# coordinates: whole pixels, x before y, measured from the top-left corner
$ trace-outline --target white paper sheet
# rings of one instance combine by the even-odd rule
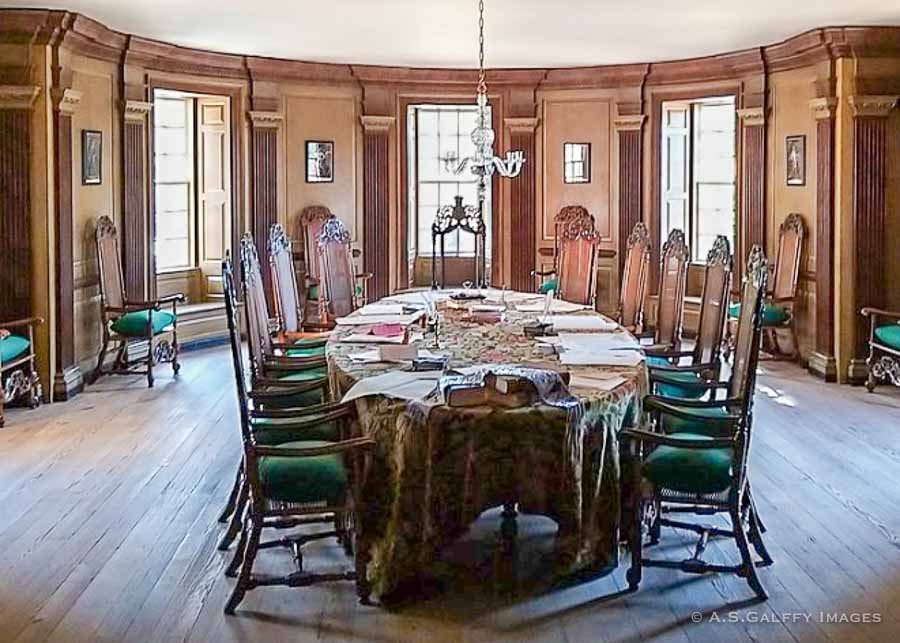
[[[397,314],[384,315],[372,314],[373,315],[355,313],[349,316],[336,319],[337,325],[342,326],[367,325],[380,324],[398,324],[406,326],[415,323],[424,315],[424,311],[418,311],[409,315]]]
[[[364,306],[356,311],[358,315],[369,316],[377,315],[384,316],[390,316],[394,315],[399,316],[403,316],[403,304],[390,304],[377,303]]]
[[[378,347],[374,349],[366,350],[355,353],[348,354],[349,359],[357,363],[400,363],[411,362],[412,358],[403,360],[397,359],[386,359],[383,353]],[[444,357],[445,355],[433,352],[429,350],[419,348],[415,356],[422,358],[435,358]]]
[[[588,309],[588,306],[578,304],[558,299],[553,299],[550,304],[550,313],[562,313],[573,312]],[[544,301],[529,301],[516,304],[516,309],[520,312],[538,313],[543,315],[545,306]]]
[[[436,371],[410,372],[404,371],[389,371],[389,372],[361,379],[349,389],[342,399],[344,403],[363,397],[373,395],[383,395],[395,398],[410,400],[417,400],[425,398],[436,388],[441,373]]]
[[[571,374],[570,377],[569,387],[595,390],[610,391],[627,382],[627,380],[621,376],[605,377],[596,377],[585,375]]]
[[[609,333],[563,333],[557,335],[559,343],[565,350],[569,350],[585,352],[607,352],[611,350],[627,350],[638,351],[640,347],[638,340],[630,334],[625,332]]]
[[[594,331],[610,333],[618,328],[618,324],[601,316],[577,315],[555,315],[546,320],[553,325],[553,330],[558,333],[561,331]]]
[[[343,343],[387,344],[402,344],[406,343],[406,338],[403,334],[395,336],[379,336],[368,334],[351,334],[345,337],[342,337],[339,341]]]
[[[644,359],[643,354],[638,351],[618,351],[598,352],[576,351],[565,351],[560,356],[560,362],[565,365],[580,365],[635,367]]]

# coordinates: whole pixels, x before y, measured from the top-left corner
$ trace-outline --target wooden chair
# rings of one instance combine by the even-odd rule
[[[650,253],[651,249],[649,234],[645,224],[639,222],[627,239],[625,260],[621,284],[619,304],[617,319],[628,331],[639,333],[643,325],[643,309],[649,272]]]
[[[889,381],[900,388],[900,311],[890,311],[870,307],[862,308],[861,314],[869,318],[870,322],[869,347],[869,355],[867,361],[869,370],[866,385],[869,392],[874,392],[876,385],[881,381]],[[890,320],[891,323],[882,323]]]
[[[791,213],[780,226],[779,239],[771,291],[767,297],[763,319],[764,349],[772,357],[783,359],[795,359],[799,354],[794,311],[805,230],[805,226],[801,214]],[[784,352],[779,339],[777,330],[787,329],[791,333],[792,353]],[[740,304],[733,304],[729,310],[729,349],[733,327],[740,314]]]
[[[43,323],[43,319],[37,316],[0,323],[0,429],[5,425],[4,406],[18,400],[24,400],[32,410],[40,405],[42,397],[42,387],[37,372],[34,348],[34,327]],[[24,333],[13,334],[9,329],[24,329]]]
[[[361,306],[365,305],[368,280],[372,277],[371,273],[355,274],[352,263],[350,245],[350,232],[339,218],[328,219],[323,225],[317,247],[319,263],[320,285],[319,310],[320,326],[332,328],[337,318],[346,316]]]
[[[728,240],[721,235],[716,238],[707,257],[701,301],[699,327],[693,350],[687,351],[679,348],[663,349],[645,349],[651,380],[655,391],[667,397],[696,398],[702,397],[709,389],[707,384],[719,378],[721,361],[720,354],[731,286],[733,261]],[[691,358],[688,364],[680,363],[687,358]]]
[[[299,260],[300,269],[298,273],[300,317],[301,323],[307,320],[311,320],[317,323],[320,282],[318,254],[318,242],[324,223],[328,220],[335,218],[334,214],[325,206],[314,205],[305,207],[297,217],[294,230],[294,238],[300,240],[302,248],[302,253],[292,253],[293,260]]]
[[[683,231],[673,228],[661,250],[657,315],[656,325],[652,334],[653,344],[648,351],[664,351],[677,348],[680,346],[683,323],[684,298],[690,253]]]
[[[226,573],[238,579],[224,610],[226,614],[233,614],[247,592],[261,586],[301,587],[328,581],[355,580],[361,602],[367,603],[370,591],[366,576],[366,558],[357,545],[360,534],[352,513],[363,506],[361,490],[368,463],[368,452],[374,444],[373,438],[351,436],[351,422],[354,416],[354,405],[334,404],[303,411],[291,410],[294,430],[305,430],[311,433],[329,426],[338,426],[340,433],[336,440],[312,439],[305,435],[303,439],[267,443],[262,437],[257,425],[260,419],[273,419],[272,414],[256,410],[246,386],[237,314],[234,279],[230,262],[227,258],[223,265],[226,309],[239,412],[247,496],[246,518],[243,522],[238,547]],[[336,536],[350,555],[356,552],[355,570],[317,573],[304,570],[301,549],[306,542]],[[256,575],[253,568],[259,550],[281,546],[288,547],[293,551],[298,570],[284,576]],[[337,527],[333,530],[299,534],[269,541],[261,541],[262,530],[274,528],[280,529],[321,522],[335,519]]]
[[[547,292],[552,288],[561,299],[575,303],[596,305],[596,277],[599,236],[595,229],[593,217],[582,206],[568,206],[560,211],[555,220],[556,231],[554,269],[550,271],[532,271],[532,275],[542,277],[555,276],[540,288],[540,292]]]
[[[154,383],[153,367],[156,363],[171,362],[174,374],[179,373],[177,330],[177,303],[185,301],[184,294],[178,293],[154,300],[138,301],[128,300],[125,291],[117,231],[111,219],[105,215],[97,219],[96,240],[100,278],[102,333],[102,347],[91,380],[95,381],[103,374],[145,374],[150,388]],[[104,366],[110,342],[119,344],[113,367],[109,369]],[[146,344],[146,355],[132,358],[130,347]],[[161,337],[169,334],[171,341]],[[171,306],[171,312],[162,308]],[[142,371],[139,367],[143,364],[147,365]]]
[[[762,541],[763,528],[750,491],[748,464],[753,415],[753,394],[756,378],[768,268],[762,249],[755,245],[751,252],[742,287],[742,310],[738,325],[731,383],[710,383],[710,391],[726,390],[726,398],[705,401],[676,399],[650,395],[644,401],[644,408],[650,413],[653,430],[627,429],[623,432],[630,449],[632,475],[630,508],[632,520],[630,532],[632,565],[627,574],[629,589],[636,589],[640,583],[643,567],[663,567],[691,573],[730,572],[745,578],[759,599],[767,597],[755,567],[771,564],[772,560]],[[650,545],[658,543],[661,526],[690,530],[700,535],[693,557],[680,561],[643,558],[644,532],[649,532]],[[710,536],[734,537],[741,557],[740,565],[707,564],[701,557]],[[668,519],[663,515],[676,512],[703,515],[726,513],[731,519],[731,530]],[[761,560],[755,561],[750,551],[751,543]]]
[[[268,244],[269,261],[273,290],[275,309],[275,317],[280,337],[300,347],[309,349],[310,354],[324,354],[324,346],[327,339],[327,334],[323,337],[321,333],[308,333],[303,330],[304,311],[298,289],[298,283],[294,263],[292,259],[291,242],[281,224],[276,222],[270,229]]]

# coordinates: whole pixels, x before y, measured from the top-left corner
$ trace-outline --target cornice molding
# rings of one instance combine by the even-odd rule
[[[41,88],[35,85],[0,85],[0,110],[22,109],[29,110],[32,108]]]
[[[248,116],[253,128],[267,128],[271,129],[278,128],[284,120],[283,114],[279,112],[269,111],[248,111]]]
[[[898,101],[898,95],[857,95],[848,97],[848,102],[854,117],[887,117]]]
[[[765,109],[761,107],[754,107],[737,110],[737,113],[744,127],[757,127],[765,125]]]
[[[613,122],[615,129],[619,131],[640,130],[642,127],[647,115],[639,114],[634,115],[622,115],[615,117]]]
[[[57,111],[63,114],[71,116],[76,110],[82,98],[83,92],[69,88],[68,88],[57,93],[58,99],[56,107]]]
[[[127,100],[124,104],[124,116],[125,120],[135,122],[139,121],[142,122],[152,110],[153,104],[148,102]]]
[[[364,115],[359,118],[365,133],[374,134],[386,134],[395,122],[395,117],[391,116],[368,115]]]
[[[519,117],[515,118],[505,118],[504,123],[511,133],[518,134],[534,134],[535,131],[539,123],[539,118],[535,117]]]
[[[816,120],[821,120],[833,118],[835,114],[835,110],[837,103],[837,99],[834,97],[821,97],[812,99],[809,102],[809,106],[812,112],[813,118]]]

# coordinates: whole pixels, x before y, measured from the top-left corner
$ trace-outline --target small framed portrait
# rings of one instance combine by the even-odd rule
[[[329,183],[334,181],[334,141],[315,141],[311,140],[306,142],[306,183]]]
[[[82,185],[100,185],[102,182],[102,132],[94,130],[82,130],[82,148],[81,152],[82,156]]]
[[[567,143],[564,143],[564,183],[569,184],[590,183],[591,179],[591,147],[590,143]]]
[[[806,182],[805,135],[786,136],[786,184],[789,186],[804,186]]]

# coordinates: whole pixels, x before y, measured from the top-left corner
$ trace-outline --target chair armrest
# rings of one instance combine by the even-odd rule
[[[342,415],[349,415],[355,413],[355,407],[352,403],[334,402],[294,408],[264,409],[255,409],[250,412],[251,417],[256,418],[268,418],[272,419],[285,418],[294,418],[301,419],[305,416],[312,415],[322,415],[338,413],[335,417],[339,417]],[[315,418],[316,423],[320,421],[320,418]]]
[[[333,407],[336,405],[317,405],[318,416],[313,418],[308,417],[312,411],[301,414],[301,409],[283,409],[273,410],[268,413],[278,413],[278,415],[262,414],[265,412],[254,412],[253,418],[272,419],[277,419],[282,418],[296,421],[280,423],[272,425],[275,428],[300,428],[319,425],[345,417],[350,417],[353,413],[353,409],[338,405],[337,408],[327,411],[322,411],[320,407],[329,406]]]
[[[729,407],[735,405],[735,400],[711,400],[707,401],[693,400],[685,400],[678,398],[670,398],[654,395],[648,395],[644,400],[645,410],[658,412],[686,419],[696,419],[696,415],[688,412],[683,409],[707,409]],[[712,421],[727,422],[739,421],[741,417],[740,413],[731,413],[724,417],[716,418]]]
[[[313,368],[327,365],[327,361],[324,357],[316,356],[266,356],[265,361],[265,367],[282,367],[295,370],[302,369]]]
[[[373,273],[370,272],[367,272],[363,273],[355,274],[353,278],[363,280],[365,281],[370,279],[373,277]]]
[[[734,440],[731,438],[713,438],[706,440],[697,440],[673,438],[665,434],[636,429],[624,429],[621,434],[629,438],[642,442],[649,442],[658,445],[694,449],[734,448]]]
[[[722,382],[715,380],[707,380],[703,379],[691,383],[690,387],[694,389],[703,389],[707,391],[714,391],[728,388],[729,384],[726,382]],[[663,373],[656,372],[650,374],[650,378],[651,384],[667,384],[675,386],[684,386],[685,382],[672,377],[668,377]],[[683,398],[677,398],[680,404]]]
[[[156,300],[158,304],[162,304],[178,302],[179,303],[186,301],[186,297],[184,293],[176,293],[160,298]]]
[[[770,296],[766,299],[771,303],[794,303],[795,298],[794,296],[782,297],[778,297]]]
[[[0,328],[12,328],[24,326],[32,326],[44,324],[44,319],[40,317],[29,317],[0,323]]]
[[[262,402],[268,400],[275,400],[292,396],[298,394],[325,387],[328,383],[328,377],[323,377],[310,380],[305,382],[293,383],[271,378],[261,378],[257,379],[255,388],[248,393],[249,398]],[[259,387],[265,387],[262,391]]]
[[[651,356],[669,358],[680,358],[693,356],[694,352],[691,350],[680,350],[673,347],[667,348],[663,346],[648,346],[643,348],[646,355]]]
[[[716,370],[718,365],[710,363],[708,364],[694,364],[680,365],[676,364],[656,365],[648,366],[652,378],[655,374],[664,375],[667,373],[700,373],[705,371]]]
[[[339,453],[356,450],[367,449],[374,447],[376,443],[374,439],[370,437],[358,437],[334,443],[330,445],[319,447],[297,448],[291,448],[276,446],[256,446],[257,455],[264,456],[295,457],[300,458],[334,454]]]
[[[554,268],[553,270],[544,271],[534,270],[531,271],[531,276],[537,276],[544,277],[557,274],[557,272]]]
[[[865,307],[861,309],[861,315],[868,317],[886,317],[894,319],[900,319],[900,311],[892,311],[871,307]]]

